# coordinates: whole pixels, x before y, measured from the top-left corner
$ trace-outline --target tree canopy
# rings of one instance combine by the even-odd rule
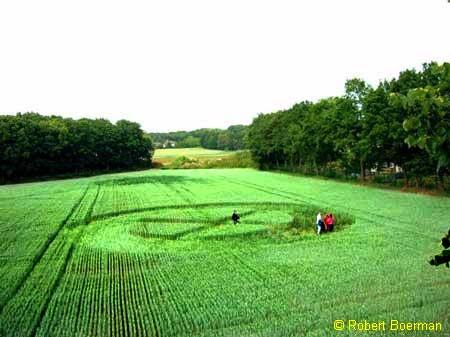
[[[164,133],[150,133],[150,135],[155,142],[155,146],[161,148],[168,141],[175,142],[175,147],[181,148],[196,147],[200,146],[208,149],[231,150],[231,151],[240,150],[245,148],[245,138],[248,127],[243,125],[233,125],[224,130],[220,129],[213,129],[205,128],[192,131],[180,131]]]
[[[409,178],[420,179],[427,175],[434,175],[442,182],[443,176],[448,174],[450,162],[449,132],[450,128],[450,63],[439,64],[432,62],[423,65],[422,71],[404,70],[396,79],[380,82],[376,89],[370,86],[361,79],[350,79],[345,84],[345,95],[338,97],[324,98],[315,103],[309,102],[302,102],[289,109],[268,114],[262,114],[255,118],[249,127],[247,141],[253,156],[261,168],[285,168],[323,174],[340,171],[347,175],[357,175],[363,180],[368,172],[378,171],[384,168],[396,166],[405,174],[407,183]]]
[[[6,181],[28,177],[44,176],[67,173],[79,173],[85,171],[110,170],[124,169],[150,165],[153,148],[151,139],[145,136],[138,123],[121,120],[114,124],[104,119],[84,119],[76,120],[54,116],[44,116],[34,113],[19,114],[15,115],[0,116],[0,181]]]

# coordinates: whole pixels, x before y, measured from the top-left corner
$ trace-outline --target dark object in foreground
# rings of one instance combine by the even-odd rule
[[[234,210],[231,218],[234,224],[240,223],[239,221],[240,217],[236,211],[237,210]]]
[[[444,248],[445,248],[440,255],[435,255],[433,259],[429,261],[430,264],[436,266],[443,264],[445,264],[449,269],[450,257],[450,249],[448,249],[450,246],[450,229],[444,238],[443,237],[441,243]]]

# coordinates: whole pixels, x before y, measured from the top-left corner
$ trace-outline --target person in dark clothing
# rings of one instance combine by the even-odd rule
[[[444,248],[444,249],[441,254],[437,255],[435,255],[433,259],[429,262],[431,265],[438,266],[442,264],[445,264],[449,269],[450,265],[450,230],[449,230],[445,237],[441,239],[441,244]]]
[[[234,210],[231,218],[233,222],[233,224],[241,223],[239,221],[240,217],[237,212],[238,211]]]

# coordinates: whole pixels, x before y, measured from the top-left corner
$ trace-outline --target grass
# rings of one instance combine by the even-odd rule
[[[450,190],[446,189],[436,189],[435,183],[429,183],[436,179],[433,177],[428,177],[424,178],[424,182],[428,182],[426,185],[417,187],[417,185],[409,183],[411,184],[409,186],[405,186],[405,178],[394,180],[383,180],[382,176],[367,177],[366,181],[362,181],[357,178],[346,178],[342,176],[330,177],[312,174],[308,174],[283,170],[271,170],[274,172],[295,176],[301,176],[324,180],[331,180],[337,182],[342,182],[346,184],[352,184],[370,187],[374,187],[380,189],[386,189],[396,191],[400,191],[408,193],[417,193],[438,196],[450,196]],[[449,186],[448,181],[444,185]],[[444,179],[448,179],[446,176]]]
[[[448,269],[429,266],[427,260],[440,251],[440,238],[448,229],[450,214],[450,198],[403,193],[318,179],[244,169],[211,169],[207,170],[153,170],[62,181],[0,186],[0,336],[171,336],[377,336],[382,334],[346,331],[339,333],[333,330],[333,319],[423,321],[443,322],[445,330],[439,335],[450,336],[450,286]],[[314,234],[315,212],[332,212],[336,217],[336,231],[319,237]],[[234,208],[243,216],[239,225],[232,225],[229,218]],[[431,336],[429,332],[408,331],[406,336]]]
[[[231,155],[236,152],[231,151],[213,150],[202,148],[176,148],[160,149],[156,149],[153,158],[154,166],[171,167],[174,162],[178,160],[179,161],[183,158],[192,162],[198,163],[199,164],[207,160],[210,161],[214,161],[221,160]]]
[[[174,158],[182,156],[187,156],[195,158],[217,156],[221,156],[228,155],[233,153],[233,151],[212,150],[199,147],[197,148],[176,148],[156,149],[154,156],[155,160],[167,158]]]
[[[153,168],[174,169],[193,169],[216,168],[254,168],[256,166],[252,159],[249,151],[230,151],[210,150],[202,148],[184,148],[176,149],[157,149],[153,158],[152,166]]]

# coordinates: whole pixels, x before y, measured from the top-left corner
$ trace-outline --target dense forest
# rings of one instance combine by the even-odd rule
[[[224,130],[220,129],[208,129],[208,128],[191,131],[180,131],[164,133],[150,133],[150,135],[154,141],[155,147],[159,148],[172,146],[179,148],[201,147],[209,149],[230,150],[240,150],[245,148],[245,137],[247,130],[247,126],[241,125],[233,125]]]
[[[0,116],[0,182],[15,180],[30,177],[48,176],[58,174],[69,174],[95,171],[127,169],[150,166],[153,147],[151,139],[146,137],[138,124],[124,120],[118,121],[115,125],[104,119],[84,119],[76,120],[53,116],[44,116],[34,113],[19,114],[15,115]]]
[[[249,127],[247,142],[253,157],[260,167],[269,169],[274,168],[334,176],[338,175],[357,176],[363,181],[368,174],[385,171],[390,169],[403,177],[407,185],[413,180],[415,184],[420,185],[424,177],[434,176],[436,185],[443,186],[445,178],[449,173],[450,155],[449,132],[450,128],[450,63],[439,64],[433,62],[424,64],[420,72],[413,69],[402,71],[396,79],[382,81],[375,89],[360,79],[350,79],[345,84],[345,92],[343,96],[326,98],[314,103],[306,101],[296,104],[290,109],[268,114],[260,114]]]

